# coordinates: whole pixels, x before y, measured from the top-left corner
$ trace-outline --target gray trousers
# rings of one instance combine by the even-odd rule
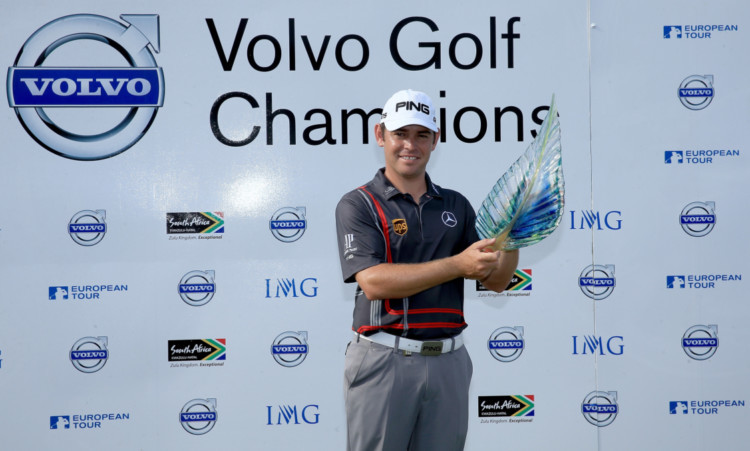
[[[347,451],[463,451],[468,425],[468,392],[474,366],[465,347],[438,356],[406,355],[401,351],[364,340],[355,340],[348,345],[345,363],[345,399],[347,418]]]

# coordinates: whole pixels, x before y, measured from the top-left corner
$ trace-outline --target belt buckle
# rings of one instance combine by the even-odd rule
[[[441,355],[444,343],[441,341],[423,341],[421,347],[420,354],[426,356],[436,356]]]

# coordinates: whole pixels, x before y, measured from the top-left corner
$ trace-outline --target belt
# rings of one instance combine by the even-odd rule
[[[453,351],[463,346],[463,338],[460,334],[452,338],[428,341],[423,341],[399,337],[383,332],[378,332],[369,336],[366,336],[355,333],[355,338],[359,338],[385,346],[403,351],[405,355],[409,355],[413,353],[418,353],[422,355],[434,356]]]

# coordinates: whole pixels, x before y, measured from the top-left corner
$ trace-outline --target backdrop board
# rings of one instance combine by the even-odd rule
[[[462,192],[476,209],[499,177],[531,143],[555,95],[562,132],[565,209],[560,227],[541,243],[522,249],[518,270],[505,293],[489,292],[473,281],[465,281],[466,341],[473,363],[467,450],[511,449],[616,451],[638,449],[740,449],[748,440],[750,360],[746,357],[750,311],[744,296],[748,246],[741,232],[750,219],[742,199],[750,186],[743,136],[750,119],[750,89],[746,86],[749,6],[739,1],[473,1],[438,5],[434,2],[259,2],[33,0],[4,6],[0,15],[0,58],[6,68],[6,107],[0,110],[0,283],[0,449],[173,449],[344,450],[343,361],[351,330],[354,286],[342,283],[333,210],[344,193],[370,180],[385,159],[372,134],[386,98],[406,87],[429,93],[439,110],[441,137],[427,169],[435,183]]]
[[[714,4],[662,2],[660,6],[645,2],[618,5],[592,2],[591,63],[592,108],[593,190],[601,210],[622,210],[623,230],[597,236],[595,257],[616,264],[618,284],[612,299],[601,301],[597,310],[597,328],[606,335],[625,329],[627,346],[622,359],[599,359],[598,384],[617,390],[623,412],[613,424],[600,432],[601,449],[614,449],[626,442],[629,448],[660,449],[741,448],[748,435],[742,426],[746,421],[747,388],[741,382],[750,362],[742,355],[748,312],[744,301],[742,275],[748,271],[743,256],[747,249],[740,230],[749,217],[740,200],[747,188],[748,161],[743,155],[743,125],[748,119],[748,90],[740,76],[749,61],[739,51],[749,42],[745,31],[746,6],[737,1]]]

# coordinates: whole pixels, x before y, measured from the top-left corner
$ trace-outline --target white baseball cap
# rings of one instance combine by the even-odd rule
[[[421,125],[435,132],[438,131],[436,116],[436,111],[429,96],[422,92],[407,89],[397,92],[390,97],[383,108],[381,119],[380,123],[384,124],[388,130],[395,130],[408,125]]]

